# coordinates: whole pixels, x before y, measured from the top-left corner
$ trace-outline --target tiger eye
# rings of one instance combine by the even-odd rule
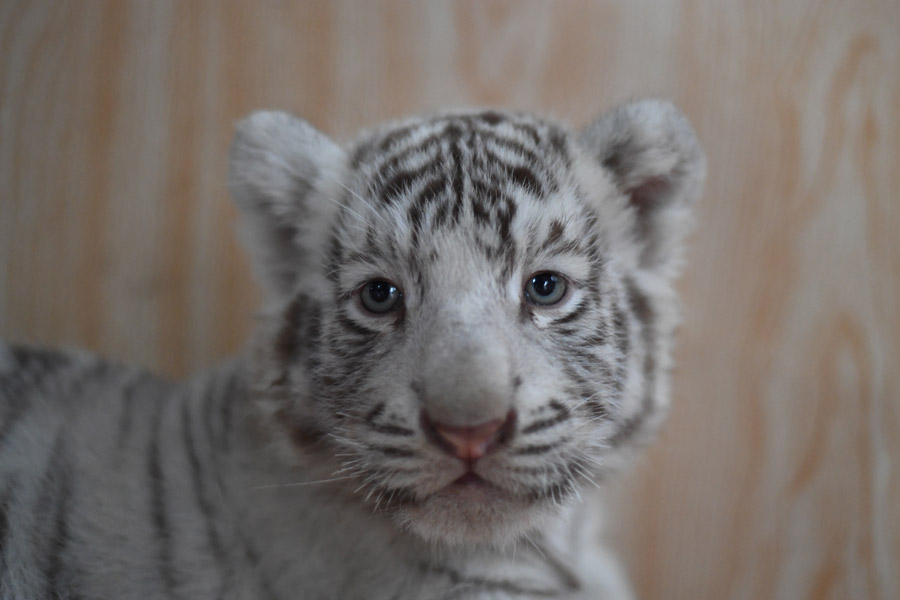
[[[377,279],[371,281],[364,285],[360,292],[360,301],[363,307],[369,312],[377,315],[387,313],[395,309],[402,295],[398,287],[388,281],[381,279]]]
[[[551,306],[560,302],[565,295],[567,288],[565,280],[562,276],[552,272],[542,272],[534,275],[530,278],[525,287],[525,294],[527,299],[534,304],[542,306]]]

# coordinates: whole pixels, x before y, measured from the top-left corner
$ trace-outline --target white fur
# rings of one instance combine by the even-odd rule
[[[509,113],[453,113],[395,123],[371,131],[346,152],[305,122],[283,113],[258,112],[239,123],[231,156],[230,186],[242,215],[241,231],[267,293],[261,323],[245,356],[180,386],[79,355],[43,354],[0,347],[0,508],[10,524],[0,541],[0,598],[75,596],[87,598],[341,598],[366,600],[552,597],[589,600],[631,598],[631,592],[616,559],[601,542],[603,503],[595,480],[626,463],[636,447],[651,438],[668,405],[669,350],[678,312],[672,282],[705,166],[687,121],[667,102],[643,101],[615,109],[577,135],[550,121]],[[436,441],[427,421],[465,428],[509,417],[510,435],[478,461],[467,465]],[[360,302],[361,288],[383,278],[402,289],[402,312],[373,315]],[[550,270],[569,288],[559,304],[538,307],[524,295],[530,277]],[[435,225],[443,201],[445,211],[461,206],[455,225]],[[457,484],[465,474],[481,478],[475,485]]]

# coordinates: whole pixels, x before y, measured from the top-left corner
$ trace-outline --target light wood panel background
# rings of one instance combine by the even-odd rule
[[[288,108],[341,139],[380,119],[450,105],[491,104],[551,112],[579,123],[622,99],[647,95],[671,96],[690,116],[709,154],[709,180],[682,290],[686,312],[678,349],[673,413],[661,439],[619,488],[615,536],[642,598],[900,598],[900,180],[900,4],[895,0],[840,0],[615,2],[385,1],[287,2],[0,0],[0,336],[34,342],[79,345],[172,375],[183,375],[239,350],[260,299],[232,233],[235,214],[224,185],[227,148],[235,119],[258,107]]]

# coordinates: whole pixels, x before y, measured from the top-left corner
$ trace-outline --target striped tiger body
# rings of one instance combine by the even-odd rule
[[[600,512],[596,483],[653,435],[668,402],[669,350],[676,314],[671,283],[678,270],[681,244],[705,172],[703,155],[686,120],[668,102],[640,101],[614,109],[577,134],[555,121],[502,111],[453,112],[396,122],[372,130],[344,150],[303,121],[282,113],[256,113],[239,124],[231,155],[231,189],[241,212],[241,231],[267,295],[261,323],[242,357],[187,382],[175,383],[82,353],[0,347],[0,598],[630,598],[616,562],[597,541]]]

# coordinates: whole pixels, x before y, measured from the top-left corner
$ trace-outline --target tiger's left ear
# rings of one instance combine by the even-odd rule
[[[616,108],[598,118],[584,129],[579,137],[582,146],[595,158],[611,177],[618,190],[626,197],[635,222],[634,234],[640,246],[640,267],[669,274],[678,266],[682,242],[691,225],[692,207],[700,195],[705,176],[705,158],[691,126],[682,113],[669,102],[660,100],[639,100]]]

